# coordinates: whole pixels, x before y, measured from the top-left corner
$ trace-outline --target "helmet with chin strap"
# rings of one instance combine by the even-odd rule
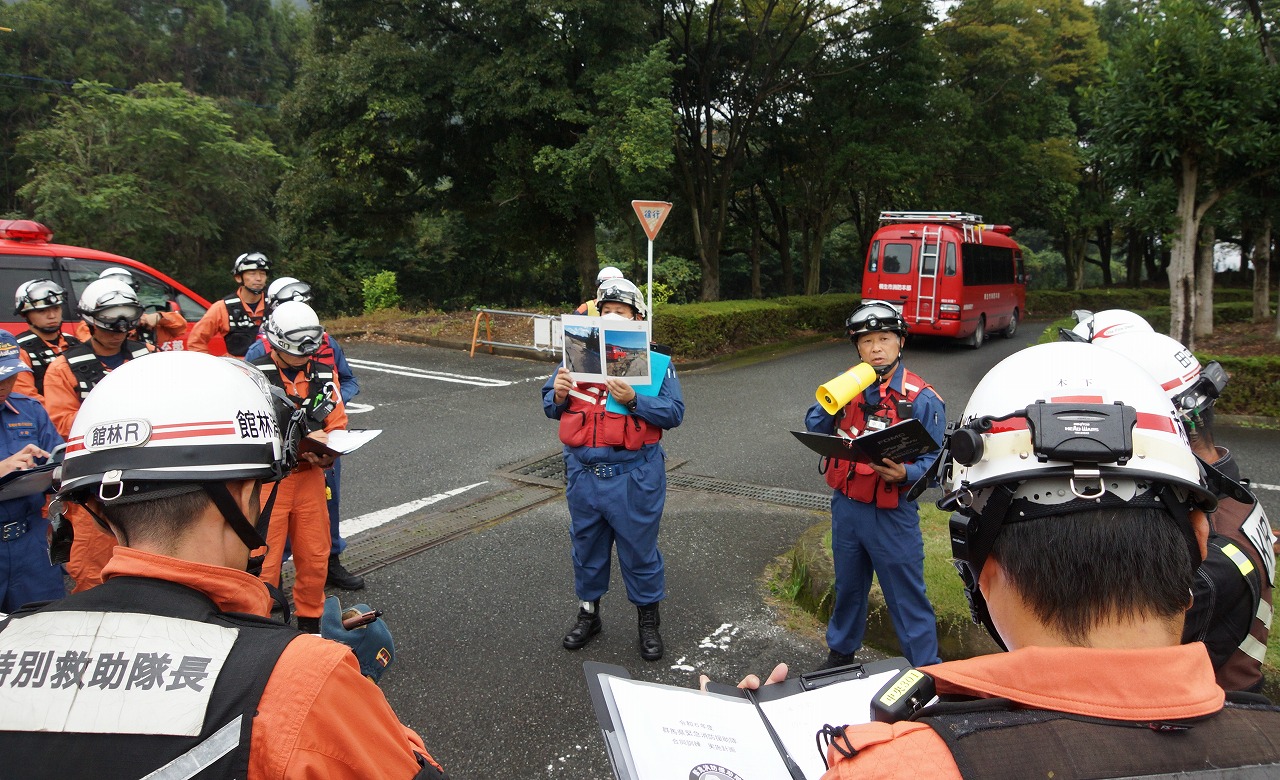
[[[990,370],[975,389],[939,460],[945,493],[937,506],[955,513],[950,521],[953,553],[975,616],[1002,646],[978,587],[978,578],[1002,526],[1113,506],[1160,508],[1178,521],[1197,564],[1200,558],[1188,512],[1195,508],[1211,511],[1216,505],[1216,492],[1208,487],[1202,465],[1189,448],[1175,410],[1164,392],[1138,365],[1114,352],[1081,343],[1058,342],[1030,347],[1010,356]]]
[[[127,362],[104,377],[86,397],[72,424],[62,465],[57,499],[81,503],[94,499],[107,506],[143,501],[204,489],[249,550],[265,544],[237,506],[223,483],[238,480],[279,481],[293,469],[302,422],[282,391],[275,391],[257,369],[239,360],[187,351],[161,352]],[[174,376],[193,381],[173,382]]]
[[[847,319],[845,324],[846,332],[856,348],[861,337],[870,333],[881,332],[890,332],[899,336],[900,343],[904,342],[907,334],[907,325],[899,311],[888,302],[868,299],[862,302]],[[882,377],[895,369],[901,358],[901,354],[888,364],[873,367],[877,375]]]

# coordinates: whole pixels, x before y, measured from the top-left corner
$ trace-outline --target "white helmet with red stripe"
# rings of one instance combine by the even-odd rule
[[[1085,342],[1095,342],[1130,332],[1154,332],[1152,326],[1141,316],[1131,311],[1119,309],[1112,309],[1093,313],[1083,310],[1074,311],[1079,323],[1070,331]]]
[[[1202,367],[1195,355],[1176,339],[1160,333],[1132,331],[1097,341],[1097,345],[1126,357],[1146,371],[1161,387],[1180,414],[1186,416],[1199,412],[1216,400],[1226,385],[1227,373],[1216,360]]]
[[[1199,464],[1189,446],[1175,410],[1165,392],[1134,362],[1112,351],[1080,343],[1058,342],[1034,346],[1011,355],[990,370],[973,392],[958,430],[948,439],[952,461],[946,483],[947,499],[961,506],[972,505],[986,487],[997,485],[1021,485],[1016,492],[1028,502],[1054,506],[1077,500],[1092,502],[1106,492],[1124,498],[1155,483],[1168,484],[1197,504],[1212,507],[1215,496],[1203,482]]]
[[[959,424],[947,437],[943,482],[946,493],[937,506],[954,512],[950,522],[952,552],[975,617],[1003,647],[978,585],[980,573],[1003,526],[1037,519],[1047,523],[1062,515],[1104,508],[1159,508],[1179,523],[1191,551],[1196,545],[1189,512],[1194,508],[1211,510],[1217,505],[1216,493],[1206,485],[1200,461],[1193,454],[1174,407],[1160,387],[1137,364],[1114,352],[1076,341],[1037,345],[1013,354],[991,369],[975,389]]]
[[[280,431],[290,431],[290,409],[282,406],[259,370],[241,361],[189,351],[160,352],[126,363],[103,378],[87,396],[73,422],[62,467],[59,496],[78,501],[90,496],[108,504],[118,500],[144,500],[148,494],[171,490],[181,484],[224,482],[234,480],[277,481],[290,471],[295,452]]]

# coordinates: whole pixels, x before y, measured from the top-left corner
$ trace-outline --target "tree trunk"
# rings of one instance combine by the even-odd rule
[[[1144,254],[1144,245],[1141,232],[1132,226],[1126,229],[1126,285],[1130,287],[1138,287],[1141,282],[1142,269]]]
[[[1072,232],[1068,231],[1063,233],[1063,250],[1066,266],[1067,286],[1069,290],[1077,291],[1083,289],[1085,282],[1085,271],[1087,243],[1087,235],[1083,232]]]
[[[1197,252],[1196,283],[1196,317],[1194,331],[1196,338],[1213,336],[1214,320],[1213,315],[1214,253],[1216,241],[1216,231],[1212,225],[1202,226]]]
[[[1198,180],[1198,167],[1195,160],[1184,154],[1181,159],[1181,173],[1176,177],[1177,197],[1177,207],[1176,212],[1179,229],[1173,240],[1168,270],[1171,316],[1169,335],[1194,350],[1195,322],[1195,259],[1198,231],[1198,218],[1195,199]]]
[[[761,282],[761,257],[763,241],[762,229],[757,211],[757,218],[752,222],[751,237],[749,252],[751,264],[751,296],[755,299],[763,298]]]
[[[1253,286],[1253,321],[1260,324],[1270,318],[1269,274],[1270,270],[1272,233],[1271,228],[1271,221],[1269,217],[1263,220],[1259,233],[1255,238],[1250,256],[1254,271]]]
[[[599,260],[596,241],[596,225],[594,215],[590,212],[578,212],[575,216],[573,226],[573,240],[575,264],[579,274],[583,300],[594,298],[596,291],[595,281],[599,270]]]
[[[806,283],[804,295],[816,295],[821,293],[821,266],[824,243],[824,234],[818,233],[808,242],[807,253],[805,260],[805,271]]]
[[[1109,288],[1113,286],[1112,261],[1113,228],[1112,222],[1108,221],[1095,229],[1096,242],[1099,252],[1099,261],[1103,276],[1103,286]]]

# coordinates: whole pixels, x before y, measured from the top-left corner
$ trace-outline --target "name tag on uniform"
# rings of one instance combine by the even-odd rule
[[[0,730],[197,736],[201,730],[212,691],[238,634],[237,629],[165,617],[129,613],[49,612],[13,620],[0,635]]]

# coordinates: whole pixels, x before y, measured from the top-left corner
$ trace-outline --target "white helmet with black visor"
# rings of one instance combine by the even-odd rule
[[[274,349],[298,357],[307,357],[317,352],[323,343],[324,331],[313,309],[308,305],[299,301],[286,301],[274,309],[262,327],[268,341]]]
[[[37,279],[22,283],[16,290],[14,315],[21,316],[28,312],[50,308],[61,307],[66,298],[65,289],[50,279]]]
[[[83,320],[90,326],[117,333],[127,333],[136,328],[143,313],[136,291],[118,277],[97,279],[86,286],[79,299],[79,310]]]

